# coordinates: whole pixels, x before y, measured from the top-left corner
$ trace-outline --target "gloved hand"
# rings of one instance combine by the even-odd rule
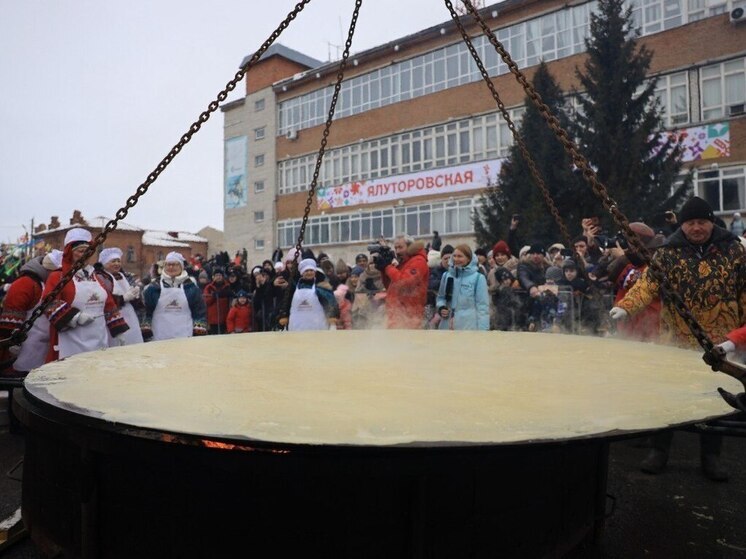
[[[731,353],[735,351],[736,347],[735,343],[729,340],[726,341],[721,343],[722,344],[717,344],[715,347],[722,349],[725,353]]]
[[[94,320],[93,316],[83,311],[81,311],[75,315],[69,324],[71,327],[78,326],[84,326],[88,324]]]
[[[612,320],[620,320],[628,318],[628,312],[620,307],[614,307],[609,311],[609,315]]]
[[[20,353],[22,345],[13,345],[8,348],[9,354],[13,357],[17,357]]]
[[[124,293],[123,298],[124,302],[130,302],[134,300],[139,298],[140,294],[140,288],[136,286],[131,287]]]

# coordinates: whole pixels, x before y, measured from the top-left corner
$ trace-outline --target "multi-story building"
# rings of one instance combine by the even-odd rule
[[[271,254],[275,246],[277,214],[277,154],[276,150],[277,124],[277,98],[272,87],[273,83],[290,76],[301,74],[310,68],[320,66],[320,62],[284,46],[277,44],[270,47],[261,59],[246,75],[246,96],[221,106],[224,116],[225,155],[224,176],[224,216],[225,248],[231,255],[240,250],[247,249],[248,263],[260,262]],[[241,66],[248,62],[248,57],[242,61]]]
[[[346,74],[305,237],[306,245],[349,260],[373,239],[403,234],[429,239],[435,229],[449,243],[473,242],[472,211],[488,181],[496,176],[513,140],[452,21],[447,22],[354,55]],[[665,110],[666,126],[682,137],[687,165],[695,167],[695,192],[709,200],[721,216],[746,208],[746,19],[742,13],[746,0],[635,0],[630,3],[643,43],[654,52],[650,74],[658,77],[657,94]],[[251,209],[238,217],[226,206],[226,246],[237,249],[234,220],[241,220],[240,239],[263,239],[264,251],[257,250],[256,260],[270,256],[269,241],[284,248],[295,244],[337,71],[337,62],[314,66],[308,69],[277,81],[264,90],[277,109],[269,116],[276,128],[261,171],[248,156],[250,173],[265,177],[264,189],[274,200],[271,217],[266,205],[262,223],[250,219]],[[578,86],[574,70],[583,64],[585,43],[595,2],[548,0],[508,0],[480,11],[519,66],[531,77],[533,68],[543,59],[565,92]],[[520,120],[526,94],[483,36],[473,41],[512,117]],[[225,107],[227,150],[234,135],[236,103]],[[260,123],[247,110],[248,94],[242,112],[252,123],[241,122],[244,137]]]

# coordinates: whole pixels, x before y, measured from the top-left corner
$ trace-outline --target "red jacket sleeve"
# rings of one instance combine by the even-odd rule
[[[742,348],[746,345],[746,326],[743,326],[728,333],[726,337],[736,345],[737,347]]]
[[[22,276],[12,283],[10,288],[3,300],[2,311],[0,315],[0,331],[6,331],[8,335],[14,330],[20,327],[26,319],[27,313],[34,308],[41,298],[42,292],[41,285],[33,279],[27,276]]]

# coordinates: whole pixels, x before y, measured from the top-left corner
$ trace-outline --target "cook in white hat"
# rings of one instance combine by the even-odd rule
[[[110,247],[102,250],[98,259],[104,270],[97,270],[97,276],[103,286],[113,297],[124,319],[129,327],[128,331],[121,335],[125,345],[130,345],[143,342],[138,316],[133,306],[133,302],[140,303],[140,287],[131,284],[122,272],[122,263],[121,259],[123,252],[119,247]],[[114,340],[110,338],[110,347],[117,344]]]

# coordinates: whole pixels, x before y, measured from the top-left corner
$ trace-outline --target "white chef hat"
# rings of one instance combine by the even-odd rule
[[[174,251],[175,252],[169,252],[165,258],[165,262],[178,262],[183,266],[185,262],[185,259],[183,255],[179,253]]]
[[[48,270],[53,271],[61,268],[62,262],[63,252],[54,248],[50,253],[46,254],[43,259],[42,262],[43,267]]]
[[[112,260],[117,258],[121,259],[123,253],[122,250],[116,247],[112,247],[103,249],[99,255],[98,261],[102,264],[106,264]]]
[[[80,244],[85,243],[90,243],[92,239],[92,235],[88,230],[80,228],[73,228],[68,231],[65,236],[64,243],[65,246],[72,243]]]
[[[299,267],[299,271],[302,275],[305,271],[310,270],[317,271],[317,264],[314,259],[308,258],[309,259],[304,259],[300,262]]]

